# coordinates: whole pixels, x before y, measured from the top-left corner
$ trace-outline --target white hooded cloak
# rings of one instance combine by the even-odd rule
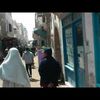
[[[25,87],[30,87],[30,83],[29,78],[24,65],[22,61],[21,57],[18,50],[15,48],[11,48],[8,52],[8,53],[2,64],[0,66],[0,77],[2,80],[6,80],[17,84],[21,85]]]

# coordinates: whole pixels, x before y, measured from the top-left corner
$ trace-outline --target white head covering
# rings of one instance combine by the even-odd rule
[[[11,48],[8,52],[8,53],[2,64],[0,66],[0,78],[4,80],[7,80],[13,82],[17,84],[20,84],[26,87],[30,87],[30,83],[27,72],[26,71],[25,67],[20,56],[19,51],[15,48]]]

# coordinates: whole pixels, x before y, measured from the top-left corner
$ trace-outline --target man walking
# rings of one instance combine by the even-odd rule
[[[52,56],[52,51],[50,47],[48,50],[47,48],[44,52],[44,60],[42,61],[41,62],[39,66],[40,81],[40,83],[41,87],[46,88],[56,88],[58,85],[58,81],[60,77],[61,69],[60,65],[59,64]]]
[[[25,61],[27,73],[28,73],[29,77],[32,77],[32,65],[34,62],[34,57],[32,52],[28,50],[30,49],[28,48],[26,48],[26,49],[22,56],[23,60]]]

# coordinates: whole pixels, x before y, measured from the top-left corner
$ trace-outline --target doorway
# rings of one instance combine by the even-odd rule
[[[82,20],[80,19],[81,20],[77,20],[77,21],[73,23],[73,31],[74,35],[73,33],[74,39],[74,52],[75,50],[74,54],[75,52],[74,56],[75,66],[75,70],[76,82],[77,86],[82,87],[85,85],[85,76],[84,61],[84,51],[83,36],[83,32],[82,28],[83,30],[82,25]]]

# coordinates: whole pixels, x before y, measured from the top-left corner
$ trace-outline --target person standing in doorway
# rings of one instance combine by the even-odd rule
[[[37,71],[39,71],[40,79],[40,86],[43,88],[56,88],[58,85],[58,81],[60,77],[61,70],[61,66],[60,65],[52,56],[52,50],[53,49],[49,48],[45,50],[44,51],[44,58],[41,62],[39,66],[39,70]]]
[[[28,49],[30,48],[26,48],[26,49],[22,56],[23,60],[25,61],[27,73],[28,73],[29,77],[32,77],[32,66],[34,62],[34,57],[33,53]]]

